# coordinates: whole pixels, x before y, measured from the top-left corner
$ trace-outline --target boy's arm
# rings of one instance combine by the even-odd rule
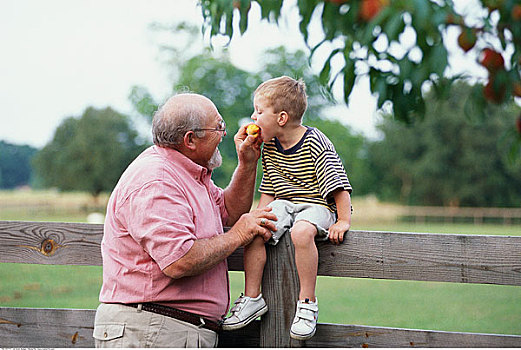
[[[272,195],[267,194],[265,193],[261,193],[261,194],[257,208],[258,209],[265,207],[275,199],[276,198]]]
[[[332,193],[336,204],[338,218],[336,223],[332,225],[329,229],[329,238],[332,243],[337,244],[343,242],[344,234],[350,229],[351,223],[351,200],[349,192],[345,190],[338,190]]]

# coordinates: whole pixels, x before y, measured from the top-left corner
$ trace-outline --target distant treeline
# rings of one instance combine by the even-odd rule
[[[409,124],[397,122],[395,117],[381,112],[380,137],[376,140],[370,140],[339,121],[343,115],[332,115],[334,100],[331,93],[320,82],[320,78],[310,72],[307,56],[301,51],[289,52],[283,47],[268,50],[259,60],[263,65],[258,72],[245,71],[232,64],[227,56],[214,57],[207,52],[183,59],[183,51],[176,51],[174,66],[178,69],[172,91],[192,91],[205,95],[214,102],[227,124],[227,135],[219,147],[223,158],[223,165],[214,171],[212,177],[217,186],[226,187],[238,162],[233,137],[241,123],[251,121],[253,91],[263,80],[283,75],[301,78],[306,82],[309,105],[304,117],[304,124],[319,128],[330,138],[343,161],[353,188],[353,196],[372,194],[383,200],[412,205],[442,205],[496,207],[519,207],[521,200],[521,157],[512,152],[521,136],[516,131],[516,120],[521,113],[521,108],[513,103],[496,106],[474,106],[469,97],[477,88],[462,82],[454,84],[449,95],[443,96],[434,87],[425,96],[425,115],[423,119],[412,118]],[[136,120],[111,108],[99,109],[89,107],[81,115],[68,117],[57,127],[53,139],[40,150],[25,146],[18,146],[0,143],[0,188],[13,188],[26,184],[41,187],[54,187],[63,191],[86,191],[94,195],[112,190],[125,168],[142,150],[151,144],[150,133],[144,137],[135,130]],[[134,118],[140,118],[150,125],[153,114],[160,104],[144,87],[134,87],[129,96],[136,112]],[[262,176],[259,164],[257,186]]]
[[[396,121],[390,116],[385,116],[379,128],[381,132],[381,140],[370,140],[353,132],[341,122],[318,118],[306,120],[305,124],[318,127],[326,133],[333,142],[344,163],[354,189],[353,196],[372,194],[383,200],[412,205],[443,205],[497,207],[518,207],[521,202],[521,160],[509,160],[508,153],[509,145],[504,142],[504,135],[514,130],[515,120],[520,111],[518,106],[491,109],[489,117],[483,120],[472,120],[464,116],[462,104],[470,88],[461,83],[446,102],[441,102],[430,96],[425,120],[408,125]],[[142,149],[150,145],[150,141],[141,141],[131,124],[128,117],[109,108],[100,110],[89,107],[81,117],[69,117],[57,129],[53,140],[41,150],[0,142],[0,188],[13,188],[27,184],[56,187],[62,190],[80,190],[90,192],[95,195],[102,191],[110,192],[126,167]],[[229,119],[229,132],[220,147],[225,161],[222,167],[214,171],[214,182],[223,187],[227,185],[235,167],[236,161],[233,135],[238,127],[237,120]]]
[[[31,160],[38,150],[36,148],[26,145],[19,145],[11,144],[0,140],[0,189],[11,189],[30,184],[32,179],[32,175]]]

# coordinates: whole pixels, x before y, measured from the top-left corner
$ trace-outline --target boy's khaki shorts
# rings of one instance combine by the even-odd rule
[[[267,206],[272,208],[272,212],[277,216],[278,221],[273,221],[277,228],[277,231],[272,232],[272,237],[268,242],[269,244],[276,245],[284,234],[291,231],[291,229],[296,222],[301,220],[309,222],[317,228],[316,240],[328,240],[328,228],[336,222],[336,214],[323,206],[315,204],[296,204],[286,200],[276,199]]]

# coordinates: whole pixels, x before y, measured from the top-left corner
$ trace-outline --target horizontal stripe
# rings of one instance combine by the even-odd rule
[[[311,127],[304,137],[299,143],[301,147],[291,147],[291,154],[276,147],[276,139],[264,144],[262,152],[262,159],[263,177],[259,191],[265,193],[273,195],[277,198],[290,200],[295,203],[310,203],[323,205],[334,211],[336,207],[330,193],[334,190],[341,188],[351,192],[351,187],[341,160],[336,153],[333,145],[323,133]]]

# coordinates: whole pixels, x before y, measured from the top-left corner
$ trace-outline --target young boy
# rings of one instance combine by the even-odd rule
[[[315,238],[329,241],[339,244],[350,227],[351,213],[350,193],[352,189],[341,161],[329,139],[317,129],[302,125],[302,118],[307,106],[307,97],[303,80],[297,81],[287,76],[283,76],[263,82],[254,93],[254,111],[252,118],[261,129],[260,136],[265,143],[262,152],[263,177],[259,190],[261,195],[258,207],[270,206],[278,219],[275,223],[277,229],[268,243],[277,244],[283,234],[289,231],[295,248],[295,261],[300,283],[299,299],[297,304],[295,317],[291,327],[290,336],[295,339],[303,340],[311,338],[315,333],[318,314],[318,305],[315,293],[318,262],[318,253],[315,243]],[[255,239],[244,250],[245,294],[237,299],[229,317],[223,322],[223,329],[231,330],[243,327],[259,316],[267,312],[267,306],[261,294],[261,284],[263,271],[266,260],[266,252],[263,239]]]

